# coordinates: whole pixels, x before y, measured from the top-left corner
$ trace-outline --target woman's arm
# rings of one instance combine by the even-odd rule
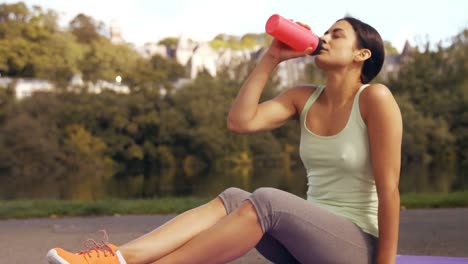
[[[227,125],[230,130],[237,133],[251,133],[268,130],[281,126],[290,118],[296,114],[296,109],[293,100],[295,88],[289,89],[272,99],[259,104],[261,94],[271,74],[277,65],[282,61],[296,57],[305,56],[307,50],[303,53],[293,51],[275,39],[272,44],[251,73],[241,88],[230,110],[227,120]]]
[[[388,88],[380,84],[374,84],[367,88],[363,93],[365,120],[368,128],[372,165],[379,200],[378,209],[379,240],[378,247],[377,264],[390,264],[395,262],[397,251],[399,222],[400,198],[398,186],[399,182],[401,155],[402,129],[402,120],[399,108],[394,98]]]

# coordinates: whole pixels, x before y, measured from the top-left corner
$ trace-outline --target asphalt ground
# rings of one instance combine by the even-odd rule
[[[120,216],[94,217],[47,218],[22,220],[0,220],[0,263],[13,264],[46,263],[45,256],[49,249],[58,246],[73,251],[83,250],[83,243],[90,237],[100,242],[101,238],[99,230],[103,229],[107,230],[110,242],[119,245],[131,240],[150,231],[171,219],[175,215],[124,215]],[[457,208],[453,209],[414,209],[401,211],[400,234],[398,253],[406,255],[448,256],[459,257],[468,257],[468,208]],[[259,263],[271,263],[265,260],[256,250],[252,250],[244,256],[230,264]]]

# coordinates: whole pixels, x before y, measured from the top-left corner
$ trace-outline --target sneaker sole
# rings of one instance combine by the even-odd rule
[[[58,255],[56,250],[54,249],[50,249],[47,255],[47,260],[49,264],[71,264],[65,260]]]

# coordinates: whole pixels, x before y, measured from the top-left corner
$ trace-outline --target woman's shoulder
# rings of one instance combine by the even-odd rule
[[[320,86],[319,85],[309,84],[303,84],[299,85],[293,86],[292,87],[284,89],[278,96],[278,98],[282,98],[284,100],[290,101],[294,104],[301,101],[305,98],[307,100],[316,90],[320,88]]]
[[[296,106],[297,107],[301,108],[300,106],[304,105],[307,100],[311,97],[311,95],[315,93],[315,91],[319,90],[322,86],[314,84],[299,84],[289,89],[290,94],[291,92],[291,97],[293,101]]]
[[[398,108],[394,97],[391,91],[386,85],[378,83],[374,83],[376,84],[371,84],[362,91],[359,97],[359,101],[360,111],[364,119],[367,119],[369,113],[373,113],[376,115],[388,111],[394,107]]]
[[[378,92],[390,92],[390,90],[385,84],[379,83],[372,83],[367,85],[368,86],[365,90],[369,91]]]
[[[288,101],[293,105],[296,110],[296,118],[299,116],[302,111],[302,109],[305,104],[312,94],[321,87],[320,85],[310,84],[299,84],[301,85],[296,85],[292,87],[285,89],[280,96],[281,97]]]
[[[368,85],[362,92],[359,99],[360,103],[365,103],[366,105],[381,102],[381,101],[394,100],[393,94],[392,94],[390,90],[386,85],[379,83],[375,83]]]

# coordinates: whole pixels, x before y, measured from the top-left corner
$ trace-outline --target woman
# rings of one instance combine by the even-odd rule
[[[75,255],[57,248],[48,252],[49,263],[224,263],[237,258],[255,247],[265,257],[275,263],[394,263],[397,249],[399,217],[399,192],[398,188],[402,131],[402,121],[398,106],[389,90],[382,84],[368,84],[379,72],[383,64],[384,54],[382,39],[375,29],[359,20],[347,17],[337,21],[322,37],[323,49],[316,57],[315,62],[326,74],[326,86],[299,86],[288,89],[273,99],[259,104],[260,96],[267,81],[275,68],[280,62],[307,54],[310,50],[301,53],[290,49],[275,39],[240,90],[228,116],[228,129],[237,133],[253,133],[277,128],[293,117],[300,120],[301,130],[300,154],[307,171],[308,185],[307,200],[277,189],[261,188],[252,193],[231,187],[208,203],[180,215],[157,229],[118,248],[110,243],[95,244],[88,251]]]

